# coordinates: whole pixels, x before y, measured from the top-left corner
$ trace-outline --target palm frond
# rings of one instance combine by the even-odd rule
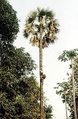
[[[46,13],[46,17],[50,17],[51,19],[54,18],[54,14],[53,11],[49,11],[48,8],[45,13]]]
[[[38,16],[41,17],[45,16],[45,10],[43,9],[39,9]]]
[[[38,47],[39,47],[39,41],[40,40],[36,41],[35,45]]]
[[[35,43],[35,37],[34,36],[30,38],[30,42],[34,47]]]
[[[29,23],[31,23],[35,20],[34,19],[33,17],[29,17],[28,20]]]
[[[28,17],[27,21],[29,24],[33,22],[34,22],[34,21],[36,18],[37,12],[35,11],[32,12],[31,11]]]
[[[48,47],[48,44],[45,40],[42,44],[42,48]]]
[[[31,14],[31,16],[35,21],[35,19],[37,15],[37,11],[33,11]]]
[[[26,31],[26,28],[24,31],[24,37],[28,38],[29,35],[28,34]]]
[[[37,35],[39,34],[37,34],[33,35],[30,39],[30,43],[34,46],[39,46],[39,40]]]

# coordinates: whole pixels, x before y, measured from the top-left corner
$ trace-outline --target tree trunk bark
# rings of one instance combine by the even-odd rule
[[[74,119],[77,119],[76,107],[75,94],[75,86],[74,73],[74,65],[73,67],[74,63],[73,65],[73,59],[71,59],[72,69],[72,79],[73,91],[73,99],[74,111]]]
[[[40,65],[39,63],[40,67],[40,70],[39,68],[40,74],[40,119],[44,119],[44,107],[43,94],[43,77],[42,79],[43,71],[43,64],[42,66],[43,62],[42,47],[42,25],[41,23],[40,30],[40,35],[39,48],[39,61]]]
[[[64,91],[65,99],[65,105],[66,115],[66,119],[68,119],[67,107],[66,97],[66,93]]]

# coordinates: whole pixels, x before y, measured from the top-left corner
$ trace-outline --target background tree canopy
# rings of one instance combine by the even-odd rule
[[[16,37],[17,34],[19,30],[18,23],[18,19],[16,15],[16,12],[9,3],[5,0],[0,0],[0,33],[2,36],[3,41],[2,39],[3,42],[4,40],[7,45],[7,42],[12,43]]]

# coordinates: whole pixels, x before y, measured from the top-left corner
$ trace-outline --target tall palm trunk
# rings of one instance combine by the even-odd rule
[[[43,76],[42,78],[43,73],[42,75],[43,69],[43,64],[42,66],[43,62],[42,48],[42,23],[40,26],[40,36],[39,49],[39,56],[40,70],[40,119],[44,119],[44,112],[43,99]]]
[[[74,74],[74,70],[73,63],[73,59],[71,59],[72,69],[72,79],[73,91],[73,99],[74,111],[74,119],[77,119],[76,106],[75,93],[75,85]]]

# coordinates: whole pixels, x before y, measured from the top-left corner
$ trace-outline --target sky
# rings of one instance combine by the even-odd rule
[[[38,66],[37,71],[36,69],[35,73],[39,82],[39,49],[36,47],[31,46],[31,44],[29,44],[29,41],[23,37],[23,31],[25,27],[25,21],[28,15],[32,10],[36,10],[37,7],[43,8],[51,10],[55,13],[55,18],[58,19],[60,26],[59,28],[60,30],[59,34],[57,35],[58,39],[55,44],[51,45],[47,48],[43,50],[43,70],[46,75],[46,79],[44,81],[44,88],[45,96],[48,98],[47,103],[52,105],[53,106],[53,110],[54,118],[52,119],[66,119],[65,106],[62,102],[62,100],[60,96],[56,95],[56,92],[54,88],[58,82],[63,82],[63,79],[67,80],[67,76],[66,73],[69,72],[69,63],[71,62],[65,62],[65,63],[58,60],[59,55],[61,55],[62,54],[64,50],[72,50],[76,48],[78,48],[78,32],[77,34],[78,30],[78,0],[8,0],[8,2],[12,5],[14,10],[17,12],[17,16],[20,21],[19,24],[20,31],[17,36],[17,38],[14,43],[15,46],[19,48],[19,47],[23,47],[25,48],[25,52],[29,52],[32,58]]]

